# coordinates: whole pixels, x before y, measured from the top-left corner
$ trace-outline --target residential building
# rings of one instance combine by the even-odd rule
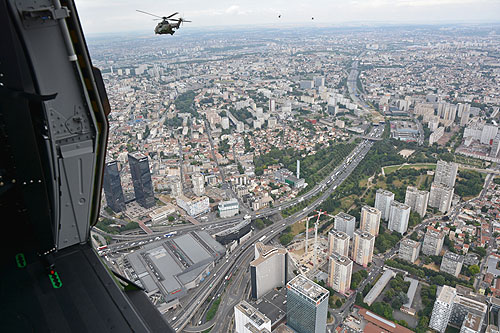
[[[286,285],[287,281],[288,257],[288,253],[286,249],[279,247],[271,246],[267,246],[260,242],[258,242],[254,245],[255,253],[255,259],[250,263],[251,283],[252,292],[251,290],[252,298],[257,299],[274,288]]]
[[[429,197],[429,191],[418,190],[415,186],[408,186],[406,191],[405,202],[406,205],[410,206],[411,210],[416,212],[422,217],[424,217],[426,213]]]
[[[367,267],[372,260],[373,253],[375,241],[375,237],[369,233],[359,230],[355,230],[354,236],[353,259],[356,263],[363,266],[363,267]]]
[[[434,182],[437,183],[443,184],[449,187],[454,187],[457,173],[458,169],[458,164],[452,162],[448,162],[441,160],[437,161],[436,169],[434,178]]]
[[[444,213],[448,212],[450,210],[454,191],[453,187],[450,187],[440,183],[432,182],[428,206],[435,208]]]
[[[130,171],[132,178],[136,202],[140,205],[145,208],[151,208],[155,206],[155,203],[153,187],[149,165],[148,161],[148,157],[140,153],[137,152],[133,153],[129,153],[128,156]]]
[[[350,237],[344,232],[331,229],[328,234],[328,253],[330,256],[333,252],[342,256],[349,256],[349,249]]]
[[[303,275],[298,275],[287,284],[287,325],[298,333],[325,333],[326,331],[329,291],[310,280]]]
[[[241,302],[234,306],[235,326],[235,333],[248,333],[261,332],[271,333],[271,320],[251,305],[245,301],[241,301]]]
[[[208,212],[210,210],[209,203],[209,198],[205,196],[189,198],[182,194],[176,198],[177,205],[181,208],[185,210],[188,215],[193,216],[197,216],[204,213]]]
[[[413,263],[416,261],[419,255],[421,244],[420,242],[412,240],[408,238],[407,239],[403,239],[400,243],[399,256],[399,258],[407,261]]]
[[[364,298],[363,302],[371,306],[384,289],[391,279],[396,276],[396,274],[393,270],[389,269],[385,269],[384,273],[382,275]]]
[[[356,221],[355,222],[355,217],[343,212],[339,212],[334,218],[334,228],[335,230],[344,232],[352,238],[354,237],[354,232]]]
[[[439,289],[434,306],[432,312],[431,318],[429,322],[429,327],[441,333],[444,333],[448,324],[453,308],[453,302],[456,295],[456,289],[452,287],[446,285]]]
[[[200,196],[204,195],[205,191],[205,185],[204,176],[200,173],[196,173],[192,175],[193,192],[198,196]]]
[[[448,251],[443,255],[442,262],[441,261],[440,271],[450,274],[456,277],[460,274],[462,267],[464,259],[465,258],[461,255]]]
[[[340,255],[336,253],[332,253],[329,257],[328,278],[328,286],[340,293],[345,293],[350,287],[353,263],[352,260],[345,256]]]
[[[436,256],[440,255],[444,242],[445,235],[443,231],[438,230],[431,226],[430,225],[427,229],[424,239],[422,249],[422,253],[426,255],[432,255]]]
[[[474,293],[472,289],[458,285],[457,286],[457,295],[454,300],[454,304],[452,313],[450,318],[449,323],[457,327],[461,327],[467,318],[468,314],[472,314],[477,321],[476,323],[480,323],[482,327],[482,322],[484,318],[488,312],[488,307],[486,303],[486,297],[482,295]],[[474,326],[472,321],[468,323],[470,324],[465,326]]]
[[[392,192],[382,189],[378,189],[376,193],[375,204],[375,208],[376,208],[381,211],[381,218],[386,221],[389,221],[391,203],[394,201],[394,195]]]
[[[223,218],[231,217],[236,215],[239,214],[239,203],[237,199],[234,198],[227,201],[220,202],[218,205],[218,209],[220,217]]]
[[[365,205],[361,208],[360,229],[373,235],[377,236],[379,232],[380,221],[381,217],[381,212],[379,209]]]
[[[401,203],[397,201],[392,201],[390,205],[390,214],[388,226],[388,230],[399,232],[397,233],[403,234],[407,231],[410,214],[410,209],[411,209],[408,205]]]
[[[118,169],[118,165],[117,161],[107,162],[104,169],[103,186],[104,191],[106,199],[107,206],[117,213],[125,210],[125,201],[122,187],[120,177],[120,173]]]

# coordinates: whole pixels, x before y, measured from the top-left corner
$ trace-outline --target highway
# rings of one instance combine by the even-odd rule
[[[221,283],[225,276],[241,265],[241,260],[253,253],[253,244],[259,240],[262,236],[267,236],[262,242],[267,242],[282,231],[288,226],[302,219],[312,212],[325,200],[332,194],[335,190],[353,171],[366,155],[373,145],[373,142],[369,140],[363,140],[352,152],[331,174],[331,175],[318,184],[315,188],[300,198],[277,207],[253,214],[252,218],[267,216],[277,213],[282,209],[292,205],[320,194],[320,196],[304,209],[286,218],[281,221],[254,233],[247,241],[237,247],[226,261],[219,262],[213,271],[215,273],[205,280],[204,284],[199,287],[196,294],[185,304],[182,312],[172,324],[175,330],[181,330],[185,328],[191,319],[214,289]],[[374,127],[369,135],[379,138],[383,132],[383,127]],[[221,309],[228,307],[227,299],[223,298],[220,304]],[[223,311],[218,311],[217,318]]]

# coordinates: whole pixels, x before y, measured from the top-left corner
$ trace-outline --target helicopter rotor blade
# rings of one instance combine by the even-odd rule
[[[172,14],[171,15],[166,17],[167,19],[172,17],[180,13],[176,12]]]
[[[140,10],[136,10],[136,11],[149,15],[162,19],[163,18],[157,15],[153,14]]]

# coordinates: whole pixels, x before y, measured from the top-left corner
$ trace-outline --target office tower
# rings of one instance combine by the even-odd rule
[[[420,242],[409,239],[404,239],[400,242],[399,257],[399,258],[410,262],[413,263],[416,261],[419,255],[421,244]]]
[[[288,255],[287,250],[283,248],[272,246],[267,246],[260,242],[255,243],[255,259],[250,264],[252,295],[253,299],[257,299],[271,290],[276,287],[283,286],[287,283]]]
[[[462,267],[464,259],[465,258],[461,255],[448,251],[443,255],[442,262],[441,261],[440,271],[450,274],[456,277],[460,274]]]
[[[390,211],[390,205],[393,200],[394,202],[394,195],[392,192],[382,189],[378,189],[376,193],[375,204],[375,208],[379,209],[381,212],[381,218],[386,221],[390,220],[389,219]]]
[[[352,260],[345,256],[339,255],[336,253],[334,253],[329,256],[328,279],[328,286],[336,291],[341,293],[345,293],[350,287],[353,263]]]
[[[444,333],[448,324],[452,312],[453,306],[453,301],[456,296],[456,289],[449,286],[445,285],[440,289],[438,289],[438,294],[436,298],[432,312],[431,318],[429,323],[429,327],[441,333]]]
[[[373,235],[376,236],[378,235],[381,216],[381,211],[376,208],[365,205],[361,210],[360,229]]]
[[[454,187],[457,173],[458,169],[458,164],[452,162],[448,162],[441,160],[437,161],[436,169],[434,178],[434,182],[437,183],[443,184],[449,187]]]
[[[252,333],[256,332],[271,333],[271,321],[266,316],[256,309],[251,305],[245,301],[242,301],[234,306],[235,324],[235,333]]]
[[[461,328],[460,333],[480,333],[481,331],[483,320],[484,319],[480,316],[472,313],[468,313],[465,318],[462,324]]]
[[[338,231],[341,231],[345,233],[351,237],[352,239],[354,235],[355,223],[355,217],[352,216],[343,212],[339,212],[334,218],[334,229]]]
[[[354,236],[353,259],[356,263],[363,266],[363,267],[367,267],[372,260],[373,253],[375,241],[375,237],[369,233],[359,230],[355,230]]]
[[[344,232],[331,229],[328,234],[328,254],[330,255],[334,253],[344,256],[349,256],[349,249],[350,237]]]
[[[205,191],[205,185],[204,176],[200,173],[196,173],[192,175],[193,191],[197,196],[201,196],[204,195]]]
[[[441,231],[436,229],[431,226],[430,225],[427,229],[424,239],[422,249],[422,253],[426,255],[432,255],[439,256],[444,243],[445,234]]]
[[[426,213],[429,197],[429,191],[418,190],[415,186],[408,186],[406,191],[405,202],[406,205],[410,206],[411,210],[416,212],[422,217],[424,217]]]
[[[454,189],[453,187],[449,187],[440,183],[432,182],[428,205],[431,207],[436,208],[441,212],[445,213],[449,211],[451,207],[453,197]]]
[[[155,204],[152,180],[150,171],[149,167],[148,158],[144,155],[140,153],[129,153],[128,156],[130,171],[132,177],[133,183],[134,188],[135,198],[138,203],[145,208],[152,208]]]
[[[392,201],[390,207],[390,214],[388,226],[388,230],[399,232],[397,233],[403,234],[407,231],[409,218],[410,214],[410,207],[407,205],[396,201]]]
[[[302,275],[298,275],[287,284],[287,325],[298,333],[325,333],[326,329],[328,305],[329,291],[310,280]]]
[[[106,199],[107,206],[111,208],[115,212],[122,212],[125,208],[125,201],[120,179],[120,174],[118,169],[118,165],[116,161],[106,163],[104,171],[103,183],[103,187]]]

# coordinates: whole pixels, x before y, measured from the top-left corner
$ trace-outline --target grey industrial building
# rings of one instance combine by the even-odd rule
[[[160,292],[167,303],[173,300],[180,298],[186,294],[187,290],[194,288],[209,275],[217,260],[224,256],[225,248],[218,243],[207,233],[203,232],[192,232],[176,237],[153,243],[147,244],[139,250],[125,256],[125,273],[129,279],[144,287],[145,291],[150,295]]]

